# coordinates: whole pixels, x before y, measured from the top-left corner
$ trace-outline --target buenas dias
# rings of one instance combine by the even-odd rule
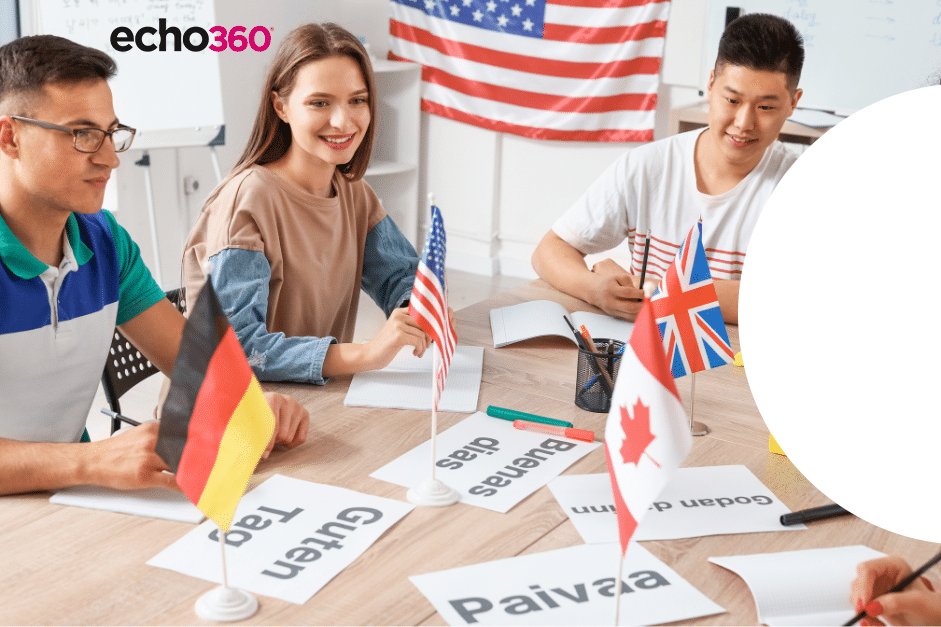
[[[538,448],[531,449],[496,472],[468,490],[470,494],[486,497],[496,495],[499,489],[511,485],[513,479],[522,478],[531,469],[537,467],[557,452],[564,452],[575,448],[579,444],[549,438],[542,442]],[[490,437],[479,437],[435,463],[437,467],[448,469],[458,469],[484,455],[490,455],[499,450],[499,441]]]
[[[575,584],[572,590],[566,590],[560,587],[545,591],[538,585],[529,585],[531,593],[509,596],[498,601],[505,613],[513,615],[519,615],[558,608],[563,604],[589,602],[591,590],[604,597],[614,597],[615,580],[612,576],[594,581],[591,589],[584,583]],[[447,601],[468,625],[479,622],[476,615],[488,612],[494,609],[494,603],[487,598],[478,596]],[[669,581],[657,572],[647,570],[635,572],[627,576],[631,583],[622,581],[621,594],[653,589],[670,585]]]

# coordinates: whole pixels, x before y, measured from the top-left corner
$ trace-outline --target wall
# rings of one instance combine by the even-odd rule
[[[633,144],[607,144],[536,141],[492,132],[422,113],[420,199],[433,189],[448,229],[448,266],[481,274],[501,273],[534,278],[529,259],[537,243],[552,224],[579,196],[600,172]],[[246,142],[260,96],[261,82],[280,39],[294,27],[304,22],[332,20],[365,37],[375,55],[383,58],[388,49],[389,0],[214,0],[218,25],[274,26],[272,44],[266,52],[219,52],[227,142],[217,152],[223,174],[233,166]],[[165,290],[179,286],[181,254],[186,237],[216,179],[207,148],[150,150],[163,283]],[[702,25],[707,0],[673,0],[664,70],[679,84],[692,84],[700,66]],[[140,246],[145,263],[154,267],[143,169],[133,165],[142,155],[133,149],[122,156],[122,166],[116,174],[118,206],[116,216]],[[665,137],[670,109],[701,99],[694,87],[661,86],[655,135]],[[190,176],[200,184],[195,194],[185,194],[183,180]],[[423,228],[428,219],[424,200],[417,208]],[[181,107],[193,95],[180,96]]]

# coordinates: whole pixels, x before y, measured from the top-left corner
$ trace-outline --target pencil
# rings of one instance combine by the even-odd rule
[[[650,244],[650,234],[651,232],[649,228],[646,234],[642,267],[640,278],[640,289],[644,291],[644,284],[649,252]]]
[[[132,426],[140,426],[141,423],[111,410],[102,407],[101,411],[102,413],[120,421],[122,421]]]
[[[921,567],[912,573],[897,584],[890,590],[886,594],[898,592],[904,589],[933,566],[941,560],[941,552],[928,561]],[[848,627],[853,625],[858,621],[866,616],[866,612],[862,611],[849,621],[844,624],[844,627]]]

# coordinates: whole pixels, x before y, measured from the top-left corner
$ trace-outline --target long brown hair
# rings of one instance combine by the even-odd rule
[[[300,26],[288,34],[280,44],[264,83],[259,106],[248,142],[241,156],[228,175],[207,198],[204,207],[213,200],[228,181],[252,165],[262,165],[276,161],[286,154],[292,140],[290,125],[279,118],[272,105],[272,92],[277,93],[282,100],[287,100],[294,87],[299,69],[307,63],[331,57],[346,56],[357,62],[367,86],[370,123],[359,147],[349,162],[337,167],[346,180],[357,181],[364,175],[368,165],[374,139],[377,113],[375,81],[372,67],[367,53],[361,42],[347,30],[334,23],[326,22],[322,24],[308,24]]]

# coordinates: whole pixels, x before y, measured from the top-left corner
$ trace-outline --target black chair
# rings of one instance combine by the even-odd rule
[[[115,328],[111,347],[102,377],[102,385],[111,411],[121,414],[119,398],[136,385],[159,371],[119,330]],[[167,297],[181,312],[185,311],[185,288],[180,288],[166,292]],[[121,423],[120,419],[112,417],[111,434],[120,429]]]

